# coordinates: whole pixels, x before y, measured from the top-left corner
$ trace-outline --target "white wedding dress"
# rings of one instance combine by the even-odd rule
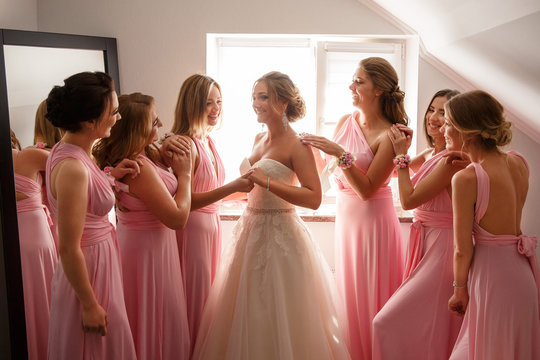
[[[193,359],[268,360],[308,360],[350,359],[344,339],[346,329],[338,323],[334,298],[336,292],[331,272],[318,247],[313,241],[306,226],[296,213],[294,206],[262,187],[256,186],[249,195],[247,207],[233,230],[233,243],[226,251],[206,304],[194,352]],[[271,159],[262,159],[255,164],[272,178],[291,185],[297,183],[296,174],[283,164]]]

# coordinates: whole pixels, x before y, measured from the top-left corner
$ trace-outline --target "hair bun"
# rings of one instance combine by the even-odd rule
[[[57,127],[61,127],[63,120],[63,108],[66,101],[66,92],[65,87],[61,86],[54,86],[50,92],[47,98],[46,102],[47,112],[45,116],[53,125]]]

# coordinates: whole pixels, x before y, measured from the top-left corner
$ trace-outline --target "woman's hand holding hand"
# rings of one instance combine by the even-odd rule
[[[97,333],[105,336],[107,332],[107,326],[108,324],[107,315],[104,309],[97,303],[90,307],[82,309],[82,325],[85,332]]]
[[[306,145],[310,145],[321,150],[327,154],[337,157],[340,157],[345,151],[340,145],[334,142],[329,140],[325,137],[302,133],[300,137],[301,142]]]
[[[249,170],[247,173],[236,179],[231,182],[231,184],[235,192],[249,193],[253,188],[254,186],[254,182],[248,177],[252,174],[252,170]]]
[[[404,125],[400,124],[393,124],[387,133],[391,141],[396,155],[407,154],[407,153],[412,141],[413,130]]]
[[[468,306],[469,298],[468,292],[466,288],[461,289],[455,289],[453,294],[448,303],[448,308],[450,312],[459,316],[463,316]]]
[[[256,167],[249,169],[248,173],[245,174],[249,180],[250,180],[254,183],[259,185],[265,188],[267,187],[268,177],[266,173],[261,169],[257,167]]]
[[[140,173],[140,168],[143,164],[142,160],[139,159],[133,160],[125,158],[116,167],[112,168],[111,173],[112,176],[117,179],[120,179],[127,175],[131,174],[131,177],[134,178]]]

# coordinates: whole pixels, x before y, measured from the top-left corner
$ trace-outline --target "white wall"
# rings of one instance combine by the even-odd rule
[[[37,0],[0,0],[0,28],[7,29],[11,29],[35,31],[38,30],[37,17]]]
[[[116,37],[118,42],[121,88],[122,92],[142,91],[155,97],[166,127],[171,124],[178,91],[183,80],[193,73],[206,71],[206,33],[285,33],[352,34],[364,33],[395,34],[400,32],[355,0],[277,0],[270,2],[255,0],[237,0],[221,1],[217,0],[181,1],[100,0],[89,1],[75,0],[40,0],[38,4],[39,30],[57,32]]]

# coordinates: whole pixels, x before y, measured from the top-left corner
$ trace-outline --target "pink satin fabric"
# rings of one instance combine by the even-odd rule
[[[394,209],[391,191],[387,185],[390,177],[370,200],[364,201],[351,189],[341,170],[337,169],[336,179],[339,189],[337,197],[335,232],[336,249],[335,247],[336,280],[338,289],[342,302],[345,313],[341,320],[342,323],[348,323],[351,359],[371,359],[372,329],[372,320],[401,283],[403,271],[403,255],[400,225]],[[374,156],[353,114],[346,120],[334,140],[356,156],[354,166],[366,173]]]
[[[199,329],[202,313],[220,262],[222,247],[222,235],[219,214],[220,201],[191,212],[185,228],[176,232],[177,239],[187,304],[188,319],[191,336],[191,348],[193,349]],[[210,191],[223,185],[225,178],[225,172],[223,164],[212,139],[208,136],[208,142],[216,163],[215,167],[199,139],[193,138],[199,154],[199,163],[192,179],[192,192],[199,193]]]
[[[473,262],[469,271],[469,301],[460,333],[450,359],[540,359],[540,346],[539,273],[535,250],[537,241],[535,236],[517,235],[497,235],[489,233],[478,224],[488,208],[490,188],[490,180],[488,175],[479,163],[472,163],[477,176],[477,196],[473,237],[475,245]]]
[[[61,360],[90,359],[136,359],[135,350],[126,312],[122,283],[120,262],[115,231],[107,216],[114,203],[114,197],[109,181],[105,175],[80,147],[71,144],[59,143],[53,147],[48,159],[46,171],[48,200],[53,214],[57,214],[57,202],[50,190],[50,178],[52,170],[61,161],[67,158],[78,159],[88,171],[88,201],[87,212],[80,244],[85,261],[89,279],[97,300],[107,313],[108,324],[106,336],[84,332],[82,326],[81,306],[76,294],[66,276],[61,261],[57,266],[52,282],[48,358]]]

